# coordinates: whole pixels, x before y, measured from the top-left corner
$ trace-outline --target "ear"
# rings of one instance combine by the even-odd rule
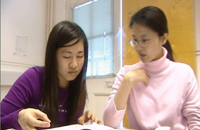
[[[167,33],[164,33],[163,37],[162,35],[162,45],[163,45],[167,42],[168,38],[168,34]]]

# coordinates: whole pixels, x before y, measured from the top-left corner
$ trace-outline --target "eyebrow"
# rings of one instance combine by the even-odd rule
[[[144,34],[139,37],[145,37],[149,35],[146,34]],[[132,37],[137,37],[134,35],[132,35]]]
[[[72,52],[68,51],[62,51],[62,53],[67,53],[72,54]],[[79,51],[78,54],[83,53],[85,52],[83,51]]]

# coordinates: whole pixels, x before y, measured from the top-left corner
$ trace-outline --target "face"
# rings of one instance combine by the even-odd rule
[[[141,61],[144,62],[148,62],[156,60],[162,57],[163,56],[163,52],[162,45],[164,45],[166,43],[167,39],[167,34],[164,34],[164,36],[158,36],[158,33],[149,28],[145,26],[140,24],[134,23],[132,30],[133,34],[133,41],[145,42],[148,41],[148,43],[144,46],[139,46],[141,45],[134,46],[134,48],[140,58]]]
[[[81,40],[77,43],[74,45],[71,44],[74,44],[77,40],[76,38],[68,43],[66,43],[67,46],[71,45],[73,46],[67,47],[63,47],[58,49],[57,52],[56,57],[57,55],[57,66],[59,82],[60,83],[60,87],[66,88],[68,84],[68,82],[74,80],[78,75],[82,69],[84,62],[84,45],[83,40]]]

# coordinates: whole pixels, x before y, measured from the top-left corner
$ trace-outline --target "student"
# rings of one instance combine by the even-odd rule
[[[200,130],[200,94],[196,78],[191,67],[183,63],[174,62],[171,48],[168,39],[168,30],[166,17],[162,10],[153,6],[148,6],[143,8],[133,15],[130,22],[130,27],[132,30],[132,37],[131,42],[141,61],[132,65],[125,65],[118,73],[112,88],[111,94],[105,107],[103,118],[104,124],[113,127],[117,127],[123,119],[126,108],[128,116],[129,127],[133,129],[144,130],[153,130],[161,126],[169,126],[173,130]]]
[[[94,114],[87,110],[83,115],[84,108],[86,101],[87,96],[86,85],[86,73],[88,57],[88,42],[84,33],[82,29],[76,24],[72,22],[67,21],[63,21],[54,26],[49,36],[47,45],[46,50],[45,65],[44,67],[36,66],[31,68],[26,71],[18,78],[9,91],[1,103],[1,128],[2,130],[10,128],[30,130],[29,129],[56,127],[78,123],[82,124],[90,120],[100,124],[100,121],[96,119]]]

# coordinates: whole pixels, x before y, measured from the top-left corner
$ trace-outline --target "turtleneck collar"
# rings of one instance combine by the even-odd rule
[[[140,66],[148,72],[153,73],[157,73],[165,69],[169,66],[170,62],[170,61],[167,57],[168,51],[163,47],[164,54],[160,59],[146,63],[145,63],[141,61],[139,63]]]

